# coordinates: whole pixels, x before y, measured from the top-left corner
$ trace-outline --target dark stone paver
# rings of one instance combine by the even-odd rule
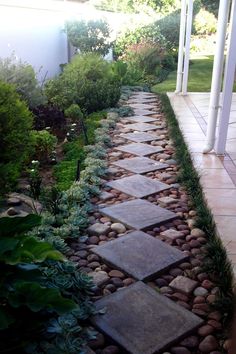
[[[136,142],[147,142],[156,140],[160,140],[160,139],[157,134],[153,135],[148,133],[142,132],[135,132],[133,133],[129,133],[121,134],[121,138],[122,137],[129,140]]]
[[[136,173],[140,173],[140,174],[149,172],[161,169],[168,167],[168,165],[163,163],[158,162],[154,160],[150,159],[146,157],[132,157],[134,158],[129,158],[113,162],[113,164],[122,168],[130,171]]]
[[[131,143],[129,144],[117,147],[114,149],[121,151],[129,153],[140,156],[144,156],[153,154],[158,153],[163,151],[163,148],[162,148],[158,146],[153,146],[148,144],[140,143]]]
[[[144,230],[176,218],[176,214],[172,212],[155,205],[145,200],[140,199],[137,199],[99,209],[101,213],[107,216],[116,221],[118,221],[130,228],[134,228],[138,230]]]
[[[133,285],[98,300],[95,304],[97,311],[106,309],[105,313],[96,315],[92,319],[92,323],[104,332],[123,347],[131,354],[153,354],[161,351],[167,348],[190,333],[195,329],[201,325],[203,321],[197,316],[163,296],[153,289],[141,282],[138,282]]]
[[[126,129],[135,130],[143,132],[153,130],[155,130],[159,127],[153,124],[145,123],[139,122],[141,123],[126,124]]]
[[[145,116],[132,116],[130,117],[125,117],[125,121],[126,120],[133,122],[139,122],[146,123],[153,122],[157,121],[156,118]]]
[[[138,109],[134,109],[135,114],[138,115],[151,115],[155,114],[155,112],[150,110],[139,109],[137,108]]]
[[[117,268],[138,280],[148,280],[160,275],[171,267],[176,265],[188,259],[184,253],[149,235],[141,231],[134,231],[123,237],[121,237],[115,240],[94,248],[93,252],[100,256],[105,262]]]
[[[170,188],[170,186],[169,185],[153,179],[137,174],[132,176],[126,177],[112,181],[108,182],[107,185],[108,186],[115,189],[122,191],[122,192],[135,197],[140,198],[146,197],[159,192]]]

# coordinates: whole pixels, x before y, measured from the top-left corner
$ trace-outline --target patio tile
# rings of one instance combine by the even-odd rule
[[[140,174],[162,169],[169,167],[167,164],[161,163],[146,157],[136,157],[132,158],[129,158],[113,162],[113,164],[122,168],[130,171],[136,173],[140,173]]]
[[[126,194],[139,198],[141,198],[155,194],[159,192],[170,188],[170,186],[157,180],[156,180],[139,175],[135,175],[127,177],[126,177],[116,180],[107,183],[107,186],[121,191]]]
[[[131,143],[129,144],[120,146],[114,149],[121,151],[129,153],[140,156],[144,156],[153,154],[164,151],[162,150],[164,149],[158,146],[153,146],[148,144],[140,143]]]
[[[136,130],[139,131],[143,132],[147,131],[154,130],[158,129],[158,126],[153,124],[145,123],[135,123],[131,124],[126,124],[126,129]]]
[[[141,282],[138,282],[133,285],[105,297],[97,301],[95,305],[97,311],[107,308],[105,314],[98,314],[92,318],[92,323],[127,350],[131,354],[153,354],[164,350],[200,326],[204,322],[199,317],[158,293],[153,289]]]
[[[209,169],[213,168],[214,169],[222,169],[224,168],[222,163],[218,156],[217,157],[214,153],[210,154],[197,153],[193,153],[192,155],[193,159],[193,164],[194,162],[195,167],[203,169]]]
[[[144,123],[153,122],[157,121],[156,118],[145,116],[132,116],[128,117],[124,117],[124,119],[132,122],[137,122],[141,123],[139,122]]]
[[[122,137],[129,140],[136,142],[148,142],[156,140],[160,140],[160,139],[157,135],[153,135],[148,133],[142,132],[135,132],[131,133],[121,134],[121,138]]]
[[[211,188],[205,188],[204,191],[206,198],[210,208],[211,208],[214,215],[231,216],[236,216],[236,189],[223,189],[215,188],[209,189]]]
[[[208,188],[216,188],[220,189],[227,188],[235,188],[235,186],[227,172],[223,169],[202,169],[200,180],[203,187]]]
[[[100,256],[104,261],[138,280],[148,280],[153,278],[162,274],[170,268],[188,259],[184,253],[153,237],[141,231],[135,231],[124,236],[100,246],[93,247],[93,252]]]
[[[174,219],[177,218],[176,214],[172,212],[160,207],[153,204],[145,200],[140,199],[136,199],[130,201],[99,209],[101,213],[107,216],[116,221],[118,221],[126,225],[127,227],[132,228],[139,230],[145,230],[149,228]]]
[[[235,240],[236,220],[236,215],[234,216],[226,216],[216,215],[214,216],[218,233],[223,243],[228,243],[231,241]]]
[[[135,109],[151,109],[156,108],[156,106],[151,104],[139,103],[130,103],[129,106]]]

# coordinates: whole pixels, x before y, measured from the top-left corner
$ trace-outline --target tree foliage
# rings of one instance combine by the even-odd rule
[[[30,132],[32,128],[33,118],[25,103],[21,101],[19,96],[13,86],[0,81],[0,162],[0,178],[1,182],[0,187],[0,191],[3,192],[13,185],[16,181],[23,164],[29,157],[31,148],[31,139]]]
[[[72,45],[77,48],[80,52],[84,53],[89,52],[95,52],[100,54],[104,56],[108,53],[110,46],[111,48],[111,44],[109,41],[110,31],[109,26],[107,22],[103,20],[93,20],[87,21],[80,20],[82,21],[68,21],[66,24],[66,31],[69,40]]]
[[[13,54],[12,56],[4,59],[0,59],[0,80],[15,85],[17,93],[19,94],[22,100],[26,101],[26,102],[31,109],[41,104],[45,103],[45,98],[42,93],[42,91],[37,81],[35,72],[32,66],[29,64],[20,60],[16,60]]]

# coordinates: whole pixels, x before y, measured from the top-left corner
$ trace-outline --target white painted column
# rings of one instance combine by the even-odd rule
[[[204,148],[203,153],[207,153],[211,151],[214,147],[215,141],[215,136],[217,120],[219,106],[219,102],[221,89],[224,60],[224,54],[226,35],[229,14],[230,0],[220,0],[219,12],[218,19],[217,36],[216,43],[216,51],[214,60],[211,89],[210,100],[208,114],[207,133],[206,140],[206,144]]]
[[[228,51],[227,55],[225,71],[224,76],[224,82],[222,102],[222,108],[220,114],[219,128],[218,132],[218,136],[216,144],[216,153],[220,155],[225,153],[225,149],[228,130],[229,121],[231,108],[233,87],[234,83],[236,64],[236,0],[233,0],[231,13],[230,30],[230,34],[228,46]]]
[[[183,76],[182,91],[183,95],[186,95],[187,93],[188,80],[189,68],[190,48],[191,35],[192,29],[193,9],[193,0],[188,0],[187,20],[186,31],[185,46],[185,50],[184,65]]]
[[[180,93],[182,89],[183,70],[184,52],[185,33],[186,29],[186,11],[187,7],[186,0],[182,0],[181,9],[180,27],[179,40],[178,62],[177,72],[176,93]]]

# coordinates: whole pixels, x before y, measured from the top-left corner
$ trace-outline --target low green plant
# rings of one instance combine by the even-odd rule
[[[32,144],[32,148],[34,151],[33,157],[37,160],[41,162],[49,161],[53,151],[54,151],[57,143],[57,138],[47,130],[43,130],[39,131],[34,130],[31,132]]]
[[[120,83],[112,69],[112,64],[107,62],[98,55],[94,53],[88,53],[75,56],[71,62],[65,68],[63,72],[59,77],[47,82],[45,87],[45,91],[49,101],[64,110],[73,104],[78,104],[83,112],[89,113],[113,106],[118,102],[120,95]]]
[[[31,131],[33,122],[33,118],[26,105],[24,102],[20,100],[20,96],[16,92],[14,86],[0,81],[0,172],[0,192],[1,194],[5,193],[15,185],[25,162],[27,162],[31,152],[32,145]]]
[[[65,111],[65,113],[66,117],[70,118],[74,123],[80,121],[82,118],[83,120],[83,114],[80,108],[77,104],[73,104],[70,106]]]
[[[32,164],[31,168],[32,167],[29,171],[29,177],[30,193],[31,197],[35,200],[38,200],[41,194],[41,191],[42,179],[39,172],[39,162],[40,161],[34,160],[30,163]]]
[[[44,321],[46,321],[50,313],[61,315],[75,309],[76,305],[72,300],[64,298],[57,287],[50,287],[46,286],[46,282],[40,271],[40,265],[48,260],[59,261],[63,260],[62,254],[55,250],[51,245],[32,236],[28,236],[27,232],[41,223],[40,217],[33,215],[29,215],[25,217],[5,218],[0,218],[0,242],[1,246],[0,257],[1,271],[0,319],[0,334],[2,349],[9,351],[13,348],[20,351],[23,346],[35,336],[39,336]]]
[[[77,21],[68,21],[66,24],[65,29],[69,40],[72,45],[78,49],[82,53],[94,52],[104,56],[107,54],[111,46],[110,38],[110,30],[109,25],[106,21],[98,19],[100,20],[95,20],[83,21],[85,20]]]
[[[26,101],[27,105],[31,108],[35,108],[37,106],[45,103],[46,99],[42,92],[36,77],[36,74],[32,66],[29,64],[16,59],[14,55],[13,56],[3,59],[0,58],[0,80],[1,80],[7,83],[14,84],[17,92],[20,96],[22,100]]]
[[[78,163],[78,160],[82,169],[83,167],[83,162],[86,155],[84,149],[83,150],[85,143],[82,131],[74,141],[66,143],[63,147],[64,151],[64,158],[61,162],[56,165],[54,170],[54,174],[56,178],[56,185],[59,190],[67,190],[75,180]],[[95,131],[99,126],[102,119],[106,118],[106,112],[100,111],[102,112],[93,113],[85,118],[86,129],[89,142],[92,145],[95,141]]]

